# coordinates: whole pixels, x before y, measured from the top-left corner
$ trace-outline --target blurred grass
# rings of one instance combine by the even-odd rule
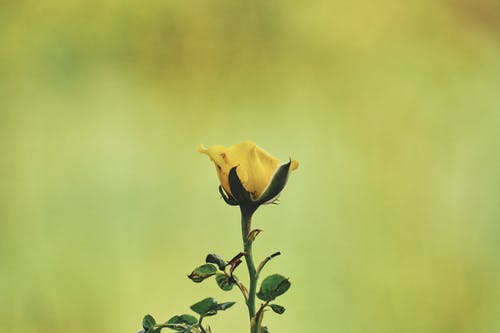
[[[146,3],[110,0],[99,1],[2,1],[0,12],[0,329],[7,332],[41,332],[136,331],[145,312],[164,319],[206,296],[239,301],[235,307],[212,321],[215,332],[241,332],[247,330],[244,306],[236,293],[225,294],[213,285],[193,285],[184,276],[211,251],[228,257],[240,250],[238,212],[219,200],[214,167],[194,150],[198,143],[227,145],[250,138],[284,161],[289,155],[301,161],[301,168],[293,175],[278,207],[264,207],[255,217],[255,225],[265,230],[256,244],[256,254],[262,257],[278,249],[285,253],[267,268],[291,277],[293,288],[280,302],[289,308],[283,318],[268,314],[266,321],[273,332],[316,330],[347,332],[494,332],[500,329],[499,251],[500,137],[500,13],[496,0],[396,1],[314,2],[154,1]]]

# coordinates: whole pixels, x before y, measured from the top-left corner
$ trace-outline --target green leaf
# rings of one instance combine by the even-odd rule
[[[272,310],[276,313],[281,315],[282,314],[287,310],[284,307],[277,304],[271,304],[270,306]]]
[[[259,291],[257,294],[258,298],[264,301],[270,301],[283,294],[289,289],[291,284],[288,279],[279,274],[275,274],[269,276],[264,279],[262,283]]]
[[[186,328],[186,324],[182,323],[166,323],[162,325],[162,328],[169,328],[176,331],[182,331]]]
[[[287,182],[291,164],[291,159],[289,162],[280,166],[274,175],[270,183],[266,189],[265,189],[263,194],[258,198],[258,203],[261,204],[269,203],[275,200],[285,186]]]
[[[180,324],[185,323],[182,320],[180,316],[176,315],[175,315],[166,322],[166,325],[171,324]]]
[[[217,302],[215,299],[210,297],[203,300],[191,306],[191,309],[195,312],[201,316],[205,317],[206,316],[212,316],[218,313],[216,312],[220,310],[225,310],[229,308],[235,304],[235,302],[227,302],[219,304]]]
[[[197,323],[198,321],[194,316],[187,314],[183,314],[181,315],[177,315],[169,319],[166,324],[182,324],[193,325]]]
[[[190,307],[193,311],[202,316],[208,316],[216,314],[217,310],[217,302],[214,298],[208,297],[210,298],[206,298],[199,302],[194,304]]]
[[[193,325],[197,323],[198,321],[198,319],[191,315],[188,314],[184,314],[180,316],[185,323],[189,325]]]
[[[199,283],[206,279],[207,278],[212,276],[216,274],[217,270],[217,269],[214,265],[210,264],[205,264],[203,265],[198,267],[187,277],[189,278],[194,282]]]
[[[217,310],[221,310],[223,311],[233,306],[236,302],[227,302],[223,303],[219,304],[218,303]]]
[[[228,276],[224,274],[217,274],[216,278],[215,279],[218,285],[221,289],[225,291],[229,291],[233,289],[234,284],[233,280]]]
[[[193,330],[193,326],[190,326],[186,328],[179,332],[180,333],[187,333],[196,332],[194,331]],[[195,331],[198,332],[198,330]]]
[[[155,319],[150,315],[148,313],[143,319],[142,325],[144,329],[146,331],[153,328],[156,323]]]
[[[216,264],[221,271],[223,271],[225,268],[227,264],[227,262],[220,256],[216,254],[209,254],[208,256],[207,254],[206,261],[207,263],[211,263]]]
[[[195,325],[187,325],[186,327],[186,324],[166,324],[162,327],[166,327],[176,331],[180,333],[188,333],[195,332],[193,329]],[[198,332],[200,331],[195,331]]]

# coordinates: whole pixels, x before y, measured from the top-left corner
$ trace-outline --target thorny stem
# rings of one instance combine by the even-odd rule
[[[253,260],[252,249],[252,241],[248,237],[251,230],[251,220],[252,216],[255,211],[256,207],[252,206],[246,206],[240,205],[241,213],[241,217],[242,235],[244,248],[245,258],[249,274],[249,289],[248,293],[247,304],[249,315],[251,323],[255,318],[255,302],[257,282],[258,277],[256,268]],[[251,325],[251,333],[258,333],[258,326],[256,322],[254,322],[254,325]]]

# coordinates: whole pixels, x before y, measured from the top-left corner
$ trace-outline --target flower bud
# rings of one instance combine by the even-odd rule
[[[298,168],[298,162],[294,160],[280,166],[278,160],[252,142],[248,141],[234,145],[228,148],[221,146],[214,146],[207,148],[201,145],[198,147],[198,151],[209,156],[215,164],[220,183],[219,190],[223,198],[228,205],[251,206],[258,207],[259,205],[273,203],[277,198],[285,186],[290,172]]]

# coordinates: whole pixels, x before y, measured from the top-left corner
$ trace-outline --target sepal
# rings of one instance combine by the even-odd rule
[[[239,178],[237,174],[237,165],[230,170],[228,178],[229,178],[229,184],[231,191],[232,194],[234,198],[240,205],[246,203],[253,202],[252,198],[250,194],[244,187]]]
[[[257,201],[259,205],[264,204],[272,203],[276,200],[280,193],[284,188],[287,182],[290,171],[292,161],[290,160],[288,163],[284,164],[278,168],[273,177],[271,181],[266,189],[258,199]]]
[[[229,205],[233,206],[237,206],[238,204],[234,197],[233,197],[229,194],[225,192],[223,188],[219,184],[219,192],[224,201]]]
[[[291,167],[292,162],[291,160],[287,163],[282,165],[277,169],[268,186],[259,198],[255,198],[246,190],[237,174],[237,165],[230,170],[228,177],[230,187],[232,195],[228,193],[219,185],[219,192],[226,203],[233,206],[238,205],[257,207],[260,205],[265,204],[275,203],[279,195],[284,188],[287,182]]]

